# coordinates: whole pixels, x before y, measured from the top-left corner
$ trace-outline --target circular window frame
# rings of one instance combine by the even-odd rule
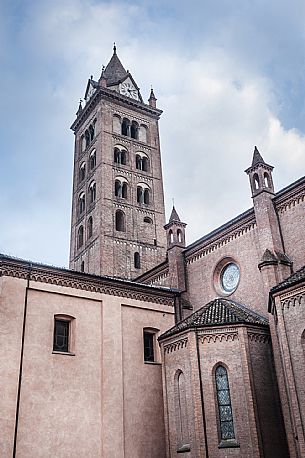
[[[227,296],[225,297],[232,295],[237,289],[240,283],[241,271],[240,267],[238,263],[234,258],[230,257],[226,257],[219,261],[218,263],[215,269],[214,268],[213,281],[213,285],[216,292],[221,296]],[[236,285],[232,291],[228,291],[223,288],[222,283],[222,276],[225,268],[231,264],[233,264],[237,266],[239,270],[239,276],[238,281]]]

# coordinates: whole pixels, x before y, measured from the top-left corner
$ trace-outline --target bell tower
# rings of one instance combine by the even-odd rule
[[[144,104],[139,88],[129,71],[125,69],[119,59],[114,45],[112,57],[97,82],[91,76],[88,81],[85,93],[84,104],[80,103],[75,120],[71,127],[75,135],[73,191],[70,254],[70,268],[98,275],[107,275],[131,279],[150,269],[166,256],[166,237],[164,229],[165,217],[162,172],[158,121],[162,112],[156,106],[156,99],[152,90],[149,99],[149,104]]]

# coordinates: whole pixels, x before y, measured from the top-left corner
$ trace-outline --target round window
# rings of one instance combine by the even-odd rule
[[[236,289],[239,282],[240,276],[240,270],[237,264],[233,263],[230,263],[225,265],[220,274],[220,278],[221,288],[227,293],[231,293]]]

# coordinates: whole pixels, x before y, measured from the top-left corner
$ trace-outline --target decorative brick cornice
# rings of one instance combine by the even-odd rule
[[[238,340],[238,330],[235,328],[227,327],[229,328],[223,328],[220,330],[219,328],[207,330],[206,329],[198,332],[198,338],[201,342],[202,344],[205,343],[211,343],[221,342],[225,341],[225,342]]]
[[[303,288],[299,288],[296,290],[280,297],[280,301],[283,310],[284,308],[289,309],[290,307],[294,307],[298,305],[305,305],[305,287],[301,287]]]
[[[202,344],[205,343],[213,343],[226,341],[225,342],[231,341],[238,340],[238,334],[237,332],[227,333],[223,333],[217,332],[219,333],[212,334],[208,334],[200,335],[200,340]]]
[[[224,231],[224,234],[219,233],[213,237],[209,238],[203,242],[198,244],[197,248],[192,249],[191,254],[185,251],[186,263],[189,264],[200,259],[208,254],[213,252],[221,247],[234,240],[238,238],[252,230],[256,225],[254,218],[253,216],[250,221],[245,222],[237,227],[231,228],[231,230]]]
[[[294,196],[291,197],[278,204],[276,207],[277,209],[280,213],[284,213],[287,210],[292,208],[301,203],[305,202],[305,190],[302,190]]]
[[[267,343],[271,342],[271,338],[269,333],[266,333],[249,331],[247,332],[249,340],[253,342],[266,343]]]
[[[184,337],[180,339],[173,342],[167,343],[169,344],[164,345],[164,350],[166,354],[171,353],[174,351],[176,351],[187,347],[188,338],[186,337]]]
[[[164,305],[173,306],[177,292],[160,288],[140,284],[130,281],[126,281],[108,277],[100,277],[64,269],[32,263],[26,261],[0,256],[0,276],[8,276],[38,282],[87,291],[95,293],[99,293],[128,298],[145,302],[150,302]]]

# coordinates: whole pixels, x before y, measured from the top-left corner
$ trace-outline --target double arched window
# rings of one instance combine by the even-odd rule
[[[86,150],[90,145],[94,139],[95,135],[95,128],[96,120],[94,120],[85,131],[83,135],[81,137],[81,150],[82,152]]]
[[[149,171],[149,161],[147,156],[142,153],[137,153],[136,156],[136,169],[139,170],[147,172]]]
[[[121,134],[125,136],[130,137],[134,139],[138,140],[139,134],[139,126],[137,122],[135,121],[131,121],[127,118],[123,118],[121,126]]]
[[[121,118],[117,113],[113,117],[113,132],[143,142],[147,143],[147,126],[143,124],[139,125],[137,121],[128,119],[127,117]]]
[[[89,202],[90,204],[94,202],[96,199],[96,183],[93,181],[92,181],[89,186]]]
[[[138,203],[147,204],[147,206],[150,202],[150,194],[149,189],[146,185],[142,184],[139,184],[137,187],[137,201]]]
[[[127,181],[123,178],[116,178],[115,183],[115,196],[121,198],[127,198]]]
[[[114,163],[122,165],[126,165],[127,163],[127,150],[120,146],[116,146],[114,149]]]
[[[219,364],[215,371],[215,376],[217,399],[219,418],[220,432],[221,440],[235,439],[232,408],[230,394],[229,384],[227,371],[225,367]]]
[[[79,214],[82,214],[85,210],[85,194],[83,191],[79,196],[78,202]]]
[[[126,232],[125,214],[122,210],[117,210],[115,214],[115,227],[116,231]]]

